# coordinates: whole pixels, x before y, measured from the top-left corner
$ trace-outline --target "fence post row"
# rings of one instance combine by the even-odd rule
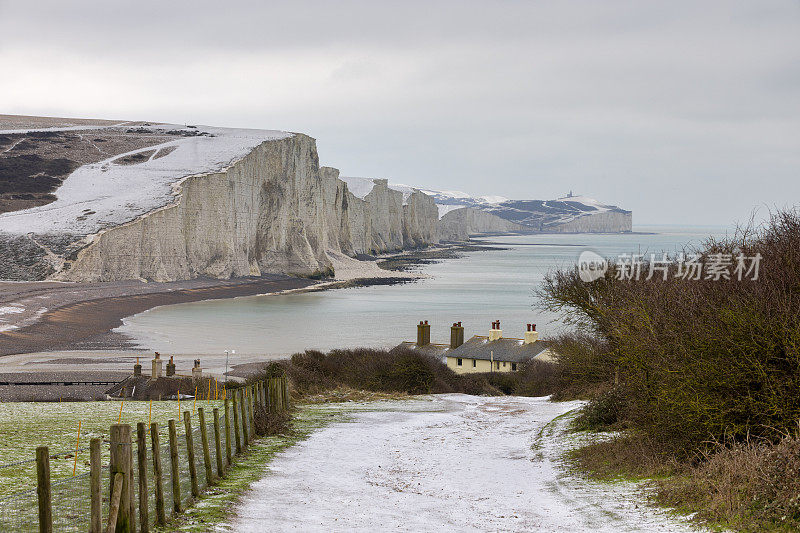
[[[160,526],[164,526],[166,522],[166,517],[163,490],[163,476],[162,471],[160,442],[158,432],[158,423],[151,423],[150,431],[151,435],[152,458],[154,479],[154,490],[156,513],[156,525]]]
[[[109,496],[114,497],[114,490],[117,480],[116,474],[122,474],[121,488],[118,493],[119,501],[119,507],[117,513],[109,513],[109,525],[113,519],[115,523],[115,533],[128,533],[132,530],[131,501],[131,466],[132,462],[131,451],[131,427],[126,424],[115,424],[110,427],[110,478],[112,492]]]
[[[232,407],[227,396],[223,403],[224,414],[225,460],[222,454],[222,431],[219,408],[213,408],[214,447],[216,454],[216,479],[211,460],[209,438],[204,409],[198,408],[206,481],[209,486],[225,475],[233,460],[234,440],[236,455],[242,453],[256,436],[255,425],[256,411],[262,408],[270,412],[290,409],[288,381],[285,376],[266,379],[232,391]],[[115,424],[110,427],[110,506],[106,531],[120,533],[136,533],[133,481],[133,465],[131,427],[126,424]],[[36,449],[39,532],[53,533],[49,454],[47,446]],[[103,530],[102,519],[102,488],[101,439],[93,438],[90,443],[90,533],[99,533]],[[146,425],[141,421],[137,426],[138,488],[139,521],[141,533],[149,532],[149,491],[148,487]],[[155,507],[155,524],[162,527],[166,524],[162,466],[158,424],[153,422],[150,427]],[[168,420],[173,509],[176,514],[181,512],[182,506],[176,420]],[[195,499],[200,494],[196,468],[195,453],[191,421],[191,411],[183,412],[186,435],[187,455],[192,495]]]

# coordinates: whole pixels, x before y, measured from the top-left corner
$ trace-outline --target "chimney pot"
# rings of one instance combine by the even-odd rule
[[[536,331],[536,324],[532,324],[532,331]]]

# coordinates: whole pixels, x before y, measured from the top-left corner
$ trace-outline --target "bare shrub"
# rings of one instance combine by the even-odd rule
[[[254,428],[257,435],[262,436],[270,436],[287,433],[290,428],[291,414],[287,411],[270,412],[262,406],[258,405],[254,411]]]

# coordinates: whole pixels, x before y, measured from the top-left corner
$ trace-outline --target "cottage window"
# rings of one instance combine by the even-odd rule
[[[500,363],[498,360],[496,363],[496,369],[499,369],[500,367]]]
[[[516,363],[512,363],[512,371],[516,371],[517,369],[517,365]]]
[[[457,358],[457,364],[458,366],[462,366],[463,360],[462,362],[462,358]]]
[[[475,367],[476,367],[476,361],[474,358],[472,361],[472,366]]]
[[[504,360],[503,365],[504,369],[506,367],[506,363]]]

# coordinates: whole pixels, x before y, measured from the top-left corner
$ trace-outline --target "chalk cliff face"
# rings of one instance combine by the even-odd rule
[[[418,248],[427,246],[432,243],[438,243],[438,209],[433,198],[415,189],[408,197],[407,204],[403,205],[402,230],[403,248]]]
[[[437,232],[438,239],[442,241],[458,241],[465,240],[471,235],[483,233],[530,232],[530,228],[516,224],[492,214],[469,207],[465,207],[446,212],[439,221]]]
[[[543,231],[554,233],[611,233],[628,232],[632,231],[632,213],[629,211],[625,212],[617,211],[609,211],[600,213],[577,217],[571,220],[550,225],[543,227]]]
[[[326,252],[332,251],[353,255],[361,253],[372,254],[430,245],[436,242],[437,209],[431,197],[415,190],[404,204],[404,193],[389,188],[387,180],[375,180],[372,190],[362,199],[352,194],[333,168],[319,167],[315,141],[306,135],[295,134],[288,138],[264,142],[224,171],[186,178],[181,182],[179,194],[174,202],[124,224],[110,228],[90,237],[91,241],[50,278],[71,281],[107,281],[139,278],[157,281],[188,279],[201,276],[224,278],[278,272],[302,275],[332,274],[332,264]]]

